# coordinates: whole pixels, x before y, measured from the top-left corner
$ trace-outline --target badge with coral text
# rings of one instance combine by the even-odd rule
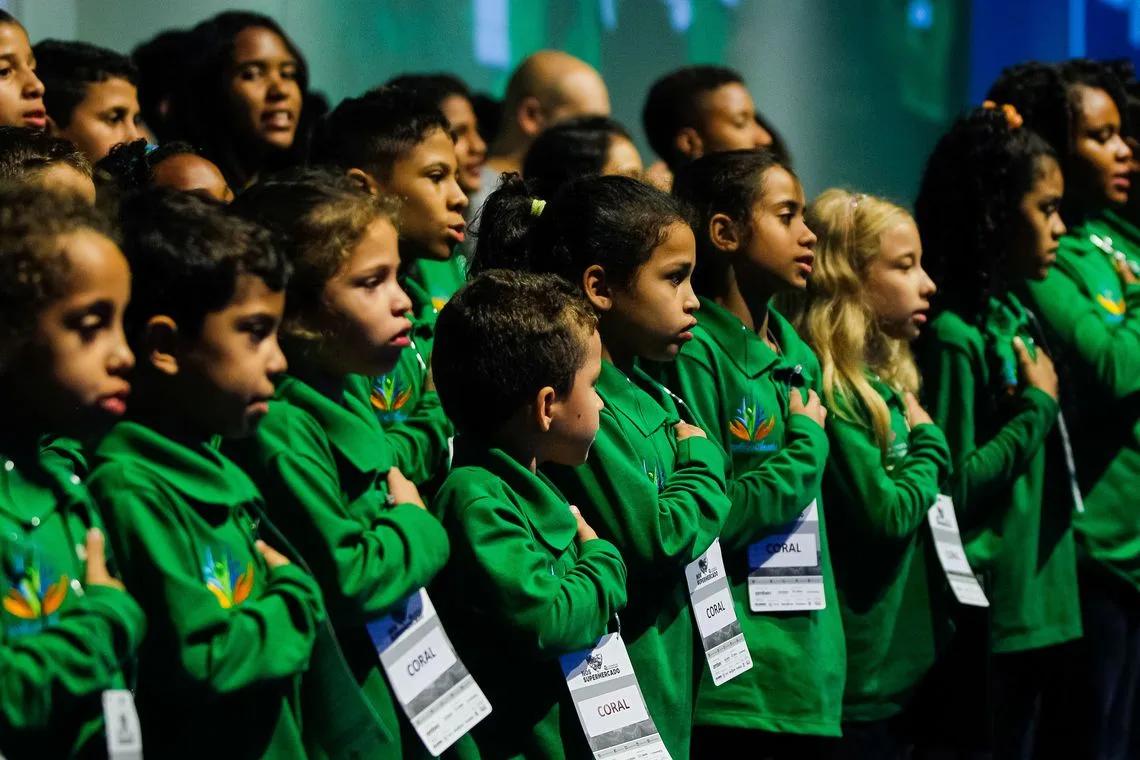
[[[596,760],[669,760],[670,756],[648,711],[627,651],[619,633],[605,635],[590,649],[562,656],[560,662],[581,724]]]
[[[817,501],[813,500],[794,522],[783,531],[766,537],[748,547],[749,585],[750,610],[755,613],[818,610],[826,607]]]
[[[734,606],[725,568],[721,546],[718,538],[703,555],[686,567],[685,573],[693,611],[714,685],[719,685],[752,668],[753,664]]]
[[[491,705],[455,651],[425,590],[421,589],[402,602],[394,612],[367,625],[368,630],[394,693],[417,733],[433,756],[438,756],[491,712]]]
[[[962,543],[953,503],[951,497],[939,494],[928,513],[928,519],[935,542],[937,554],[945,574],[953,592],[959,603],[971,606],[988,607],[989,603],[980,584],[970,566]]]

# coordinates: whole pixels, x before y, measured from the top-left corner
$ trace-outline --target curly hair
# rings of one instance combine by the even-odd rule
[[[322,297],[325,286],[341,269],[352,251],[374,221],[382,217],[397,224],[398,204],[393,198],[368,194],[343,173],[327,169],[298,169],[278,175],[255,185],[238,197],[233,206],[238,213],[261,224],[271,231],[292,266],[293,273],[288,285],[282,333],[301,340],[318,340],[323,336],[308,326],[322,307]]]
[[[71,141],[50,135],[45,132],[22,127],[0,126],[0,181],[21,181],[40,174],[57,165],[64,164],[89,177],[92,173],[92,168],[85,155],[79,151]]]
[[[32,185],[11,183],[0,185],[0,372],[22,351],[33,332],[36,319],[43,309],[63,296],[67,292],[69,269],[66,253],[66,238],[80,230],[90,230],[110,238],[115,238],[111,223],[79,196],[52,192]]]
[[[915,217],[920,233],[928,271],[941,290],[944,304],[961,310],[967,319],[981,313],[991,296],[1006,292],[1009,248],[1016,225],[1020,202],[1046,170],[1049,159],[1056,159],[1056,153],[1040,135],[1026,128],[1011,129],[1004,113],[999,109],[978,108],[960,118],[939,141],[928,159],[915,206]]]
[[[180,141],[165,142],[159,147],[152,149],[144,138],[130,143],[122,143],[114,146],[106,156],[98,162],[95,168],[96,179],[102,184],[111,183],[123,192],[128,192],[142,190],[152,186],[154,178],[154,168],[164,160],[176,155],[186,154],[199,155],[195,148],[188,143]]]

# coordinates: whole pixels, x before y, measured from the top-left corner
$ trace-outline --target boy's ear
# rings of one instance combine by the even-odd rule
[[[179,338],[177,323],[167,315],[155,315],[150,318],[145,326],[142,343],[144,348],[142,352],[153,368],[172,377],[179,372],[178,348]]]
[[[348,177],[354,182],[359,185],[362,190],[374,196],[379,194],[379,186],[376,180],[367,172],[359,168],[350,168],[347,172]]]
[[[699,158],[704,154],[703,145],[703,141],[697,131],[691,127],[685,127],[674,137],[674,144],[678,151],[692,160]]]
[[[522,132],[529,137],[536,137],[544,128],[546,121],[541,104],[535,96],[528,96],[520,102],[517,114],[517,121]]]
[[[741,244],[740,233],[737,224],[727,215],[720,213],[713,215],[709,222],[708,234],[713,245],[719,250],[725,252],[734,252],[738,250]]]
[[[608,282],[604,268],[600,265],[594,264],[584,272],[582,282],[587,297],[596,310],[607,311],[612,307],[613,301],[612,287]]]
[[[535,397],[534,408],[534,421],[543,433],[549,432],[553,423],[554,417],[554,407],[556,399],[556,394],[553,388],[549,386],[545,386],[538,391]]]

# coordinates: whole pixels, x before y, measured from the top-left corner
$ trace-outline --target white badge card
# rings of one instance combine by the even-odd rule
[[[769,536],[749,546],[748,551],[750,611],[758,613],[820,610],[826,608],[821,552],[819,518],[817,501],[813,500],[786,531]]]
[[[102,691],[102,702],[109,760],[143,760],[141,728],[132,693],[125,689],[116,689]]]
[[[935,544],[936,552],[953,592],[959,603],[971,606],[988,607],[989,603],[980,584],[970,566],[962,543],[953,503],[951,497],[940,494],[927,514]]]
[[[619,632],[602,637],[593,648],[560,657],[561,666],[584,732],[596,760],[671,760],[648,711],[627,651]]]
[[[714,685],[718,686],[754,667],[734,606],[720,543],[718,538],[703,555],[686,567],[685,573],[693,611]]]
[[[395,612],[367,625],[394,694],[423,742],[433,756],[438,756],[491,712],[491,705],[455,651],[425,590],[421,589],[405,600]]]

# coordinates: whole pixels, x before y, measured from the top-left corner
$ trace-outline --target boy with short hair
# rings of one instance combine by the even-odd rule
[[[417,468],[404,470],[406,476],[422,489],[437,482],[446,470],[449,438],[453,431],[432,388],[428,369],[437,314],[457,286],[454,278],[433,282],[426,277],[420,263],[449,261],[456,246],[465,240],[464,212],[468,202],[458,183],[458,163],[448,121],[431,98],[397,87],[384,87],[357,98],[344,100],[329,116],[322,154],[326,162],[340,167],[369,191],[397,197],[402,201],[399,218],[399,245],[402,262],[401,284],[412,300],[412,346],[404,351],[395,369],[373,381],[372,402],[383,427],[392,435],[408,437],[423,454]]]
[[[91,206],[95,203],[95,188],[92,178],[92,168],[85,156],[68,140],[51,136],[41,131],[23,127],[0,127],[0,180],[41,187],[52,192],[72,193],[82,198]]]
[[[36,72],[45,87],[44,102],[52,134],[71,140],[87,157],[91,164],[97,163],[117,144],[145,138],[137,91],[138,71],[130,59],[111,50],[80,42],[53,40],[48,39],[36,44],[33,49],[37,64]]]
[[[458,429],[454,466],[437,495],[436,509],[448,530],[452,558],[435,585],[441,615],[451,620],[455,645],[495,709],[471,734],[483,757],[591,758],[557,658],[592,647],[626,600],[626,568],[615,546],[599,537],[538,468],[544,461],[575,466],[585,461],[597,433],[602,403],[594,388],[601,369],[601,343],[594,313],[579,291],[558,277],[489,269],[459,291],[440,314],[433,365],[443,405]],[[508,652],[515,665],[503,669],[498,653]]]
[[[133,298],[127,313],[128,338],[138,358],[129,415],[97,446],[89,487],[101,507],[129,589],[147,613],[150,629],[141,649],[136,697],[148,756],[223,756],[235,758],[307,758],[301,734],[300,687],[324,614],[319,588],[311,577],[256,537],[264,502],[251,480],[216,448],[216,435],[249,435],[265,412],[275,387],[272,378],[287,368],[275,336],[283,310],[287,263],[260,227],[227,214],[222,206],[192,195],[166,189],[142,195],[123,205],[124,247],[133,272]]]

